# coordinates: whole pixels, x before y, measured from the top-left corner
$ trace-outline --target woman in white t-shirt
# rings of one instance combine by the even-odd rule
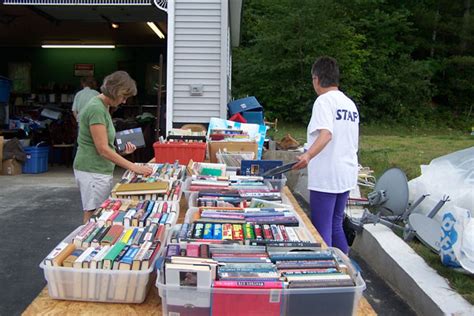
[[[358,146],[359,122],[359,114],[354,102],[338,89],[339,83],[339,70],[336,60],[330,57],[319,57],[314,64],[311,71],[314,89],[318,96],[313,106],[311,119],[307,129],[307,151],[298,158],[299,162],[292,168],[297,169],[308,167],[308,188],[310,192],[310,202],[312,222],[323,238],[327,245],[341,249],[344,253],[348,253],[349,247],[343,229],[344,210],[349,196],[349,191],[357,185],[358,162],[357,156]]]

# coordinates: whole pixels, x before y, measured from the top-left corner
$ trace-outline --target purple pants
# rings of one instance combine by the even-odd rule
[[[310,196],[311,218],[313,224],[320,234],[328,246],[338,248],[342,251],[347,254],[349,250],[349,248],[343,229],[344,210],[349,196],[349,191],[342,193],[328,193],[310,190]]]

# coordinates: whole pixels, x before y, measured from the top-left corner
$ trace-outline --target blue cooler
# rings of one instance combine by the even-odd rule
[[[41,143],[36,146],[29,146],[24,148],[27,158],[22,168],[22,172],[26,174],[33,174],[42,173],[48,171],[48,158],[49,148],[48,146],[42,147],[38,147]]]
[[[263,108],[255,97],[251,95],[251,97],[244,98],[232,101],[228,105],[228,109],[230,116],[231,116],[237,113],[241,113],[243,117],[247,120],[247,123],[251,123],[255,124],[264,125]]]
[[[1,76],[0,77],[0,103],[8,103],[10,95],[12,84],[11,80],[5,77]]]

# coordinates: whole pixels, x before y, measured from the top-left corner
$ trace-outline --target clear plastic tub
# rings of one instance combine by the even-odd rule
[[[254,152],[218,152],[219,153],[216,153],[217,162],[225,164],[229,167],[240,167],[241,165],[241,161],[244,160],[252,160],[256,157]]]
[[[276,190],[282,191],[285,186],[286,186],[287,178],[285,175],[282,175],[281,179],[264,179],[264,183],[266,183],[271,189]]]
[[[347,265],[356,285],[349,287],[337,287],[290,289],[224,289],[210,288],[206,289],[189,287],[172,286],[164,284],[162,277],[158,278],[156,284],[162,302],[163,315],[264,315],[286,315],[290,316],[309,315],[356,315],[358,304],[366,285],[360,274],[355,272],[348,258],[336,248],[331,248]],[[219,304],[219,311],[215,310]]]
[[[113,270],[91,269],[81,269],[66,267],[58,267],[46,266],[43,259],[39,266],[43,269],[45,278],[47,282],[49,296],[54,299],[116,303],[142,303],[145,299],[151,284],[153,284],[156,275],[154,268],[156,259],[161,256],[162,251],[166,248],[165,243],[163,243],[154,261],[147,270]],[[62,241],[71,243],[73,239],[84,226],[80,226]],[[165,231],[164,241],[168,240],[168,234],[171,228],[176,224],[176,219],[173,224]]]

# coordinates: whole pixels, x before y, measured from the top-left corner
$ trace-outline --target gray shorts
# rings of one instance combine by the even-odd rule
[[[93,210],[99,207],[109,196],[111,192],[113,184],[113,176],[95,173],[81,171],[74,169],[74,173],[77,184],[80,190],[82,205],[84,211],[88,211]]]

